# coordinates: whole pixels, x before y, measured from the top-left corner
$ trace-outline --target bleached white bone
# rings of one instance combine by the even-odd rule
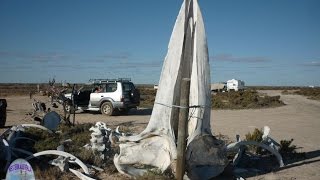
[[[46,131],[50,133],[51,134],[53,134],[53,132],[49,129],[43,126],[35,124],[21,124],[22,127],[33,127],[41,129]]]
[[[156,167],[163,171],[168,168],[172,162],[176,159],[176,134],[179,110],[181,82],[182,78],[191,78],[190,87],[190,95],[189,100],[190,106],[196,106],[188,110],[190,117],[188,125],[188,146],[192,145],[196,147],[198,141],[193,141],[197,138],[209,137],[213,138],[210,127],[211,100],[210,81],[210,71],[208,51],[203,21],[197,0],[184,0],[175,23],[168,47],[168,51],[163,66],[160,78],[159,85],[151,117],[146,129],[139,134],[134,136],[123,136],[119,138],[120,143],[120,154],[115,156],[114,161],[118,171],[131,177],[139,176],[148,171],[145,169],[136,169],[133,164],[142,164]],[[203,159],[192,156],[194,159],[198,159],[201,161],[192,161],[189,165],[189,170],[190,174],[196,174],[197,170],[197,165],[203,166],[207,161]],[[213,154],[203,148],[201,157],[212,156]],[[218,157],[222,167],[226,166],[226,157]],[[222,146],[217,146],[217,152],[221,151]],[[224,168],[219,168],[217,172],[222,170]],[[143,156],[137,156],[137,154],[143,154]],[[216,160],[212,158],[212,163]],[[165,157],[161,160],[159,157]],[[209,142],[214,144],[214,141]],[[191,152],[195,149],[190,149]]]
[[[6,147],[4,148],[6,153],[6,158],[5,156],[6,161],[7,161],[5,166],[5,170],[8,169],[9,165],[10,166],[12,155],[10,150],[9,143],[4,139],[2,139],[3,145]]]
[[[270,128],[268,126],[264,126],[264,129],[262,138],[262,142],[267,145],[271,147],[272,148],[277,151],[279,150],[281,145],[279,143],[269,136],[270,132]]]
[[[277,159],[280,166],[281,167],[285,166],[284,165],[282,158],[282,157],[279,152],[267,145],[263,143],[254,141],[242,141],[238,142],[232,143],[227,146],[227,150],[230,151],[236,150],[241,146],[253,145],[258,146],[267,150],[276,156]]]
[[[115,131],[116,133],[120,134],[119,130],[119,126],[118,125]]]
[[[60,170],[64,172],[68,170],[69,168],[68,162],[70,158],[71,157],[66,157],[60,156],[57,158],[49,161],[49,164],[59,167]]]
[[[101,172],[103,171],[103,169],[99,167],[93,165],[87,164],[85,165],[89,168],[91,168],[97,170]]]
[[[85,174],[90,174],[88,168],[83,162],[73,155],[69,153],[61,151],[55,150],[45,150],[47,151],[43,151],[33,154],[33,155],[26,158],[27,161],[36,157],[46,155],[55,155],[59,156],[68,157],[75,160],[73,161],[80,166],[83,170]]]
[[[97,123],[88,130],[92,131],[91,135],[90,144],[85,145],[84,147],[88,149],[91,149],[95,151],[98,151],[101,158],[104,159],[105,159],[106,153],[107,152],[111,149],[110,144],[112,143],[110,140],[110,135],[112,134],[112,130],[106,126],[106,123],[102,122],[95,122]]]
[[[246,149],[242,146],[239,146],[239,149],[236,155],[234,156],[233,161],[233,165],[236,166],[239,162],[245,150]],[[241,141],[240,136],[241,135],[236,135],[236,139],[238,143],[239,142]]]
[[[264,126],[263,135],[262,134],[262,139],[265,140],[268,138],[270,131],[270,127],[266,126]]]

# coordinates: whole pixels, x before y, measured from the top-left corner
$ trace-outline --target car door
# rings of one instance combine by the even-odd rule
[[[106,85],[100,85],[96,87],[90,95],[90,99],[91,107],[99,107],[100,105],[100,101],[104,96],[104,94],[106,90]]]
[[[124,93],[125,94],[127,95],[131,104],[139,104],[140,102],[140,94],[138,90],[139,89],[136,89],[134,85],[132,85],[134,84],[130,82],[128,83],[123,83],[123,87]]]

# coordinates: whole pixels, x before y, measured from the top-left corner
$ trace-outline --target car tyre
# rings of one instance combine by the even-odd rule
[[[112,103],[108,102],[104,102],[101,106],[100,111],[101,109],[101,112],[103,115],[112,116],[114,111],[113,108]]]

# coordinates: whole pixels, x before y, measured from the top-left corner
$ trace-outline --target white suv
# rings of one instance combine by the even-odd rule
[[[89,81],[94,86],[91,86],[90,90],[82,90],[78,92],[73,94],[74,102],[76,109],[79,109],[91,111],[100,111],[102,114],[111,116],[117,112],[124,113],[126,114],[130,108],[137,108],[140,103],[140,95],[139,91],[135,88],[134,84],[129,79],[125,79],[92,79]],[[66,94],[65,96],[70,99],[72,94]]]

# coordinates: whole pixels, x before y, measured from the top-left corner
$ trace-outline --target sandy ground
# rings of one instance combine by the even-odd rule
[[[280,95],[282,100],[286,103],[286,106],[276,108],[251,110],[213,110],[211,115],[212,123],[212,127],[214,134],[222,134],[234,139],[237,134],[244,138],[246,133],[251,132],[256,128],[262,128],[267,124],[271,129],[271,137],[277,140],[294,138],[293,144],[302,148],[297,151],[306,152],[309,159],[291,164],[284,168],[268,174],[252,177],[248,179],[320,179],[320,101],[309,100],[305,97],[297,95],[282,95],[281,91],[271,90],[267,91],[259,91],[271,95]],[[76,114],[76,123],[104,121],[111,126],[123,125],[130,126],[134,131],[138,132],[143,130],[147,124],[152,110],[147,109],[131,110],[128,116],[117,116],[107,117],[97,113],[84,113]],[[34,123],[25,113],[32,112],[32,108],[31,104],[34,100],[30,100],[28,96],[10,96],[6,98],[8,102],[7,115],[7,120],[6,127],[23,123]],[[49,102],[46,97],[35,96],[35,98],[44,102]],[[6,129],[2,128],[0,132],[2,132]]]

